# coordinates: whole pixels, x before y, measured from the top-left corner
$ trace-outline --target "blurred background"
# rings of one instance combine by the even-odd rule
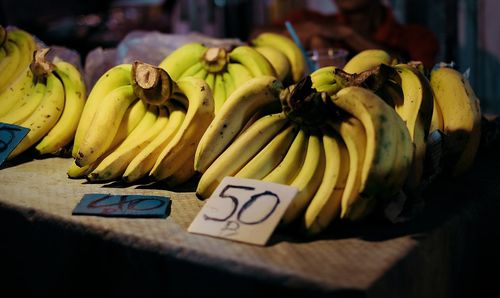
[[[269,24],[278,24],[291,13],[303,10],[315,11],[325,15],[337,13],[335,2],[330,0],[139,0],[87,0],[83,1],[59,0],[36,1],[32,0],[0,0],[0,24],[5,25],[16,25],[34,34],[47,44],[64,46],[77,50],[84,58],[87,53],[97,47],[115,47],[127,33],[136,30],[147,30],[179,34],[195,32],[218,38],[238,38],[246,42],[254,29]],[[469,73],[469,78],[473,87],[481,101],[483,112],[495,114],[500,114],[500,44],[500,23],[495,15],[500,9],[500,0],[385,0],[385,4],[391,8],[397,20],[404,24],[418,24],[426,27],[434,33],[439,42],[439,52],[436,61],[453,62],[460,71]]]

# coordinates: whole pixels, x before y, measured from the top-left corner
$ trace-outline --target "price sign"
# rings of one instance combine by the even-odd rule
[[[0,122],[0,167],[4,163],[7,158],[16,147],[21,141],[28,133],[30,129],[23,127],[19,126]]]
[[[126,217],[149,218],[162,218],[166,217],[167,208],[171,200],[167,197],[155,196],[131,195],[92,194],[85,194],[82,199],[75,208],[72,213],[74,215],[91,215],[113,217]]]
[[[260,245],[265,245],[290,203],[297,193],[296,188],[285,185],[256,180],[231,177],[225,177],[197,215],[187,230],[192,233],[202,234]]]

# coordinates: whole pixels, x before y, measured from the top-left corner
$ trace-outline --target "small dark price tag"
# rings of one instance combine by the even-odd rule
[[[10,154],[28,133],[30,129],[16,125],[4,123],[0,123],[0,166],[2,165]]]
[[[73,210],[72,215],[90,215],[112,217],[124,217],[147,218],[165,218],[170,201],[169,197],[136,195],[122,195],[100,194],[85,194],[82,199]]]

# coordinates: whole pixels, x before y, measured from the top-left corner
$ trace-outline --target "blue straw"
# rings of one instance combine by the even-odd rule
[[[288,31],[296,45],[298,46],[302,53],[304,57],[308,67],[311,73],[312,72],[314,71],[318,68],[308,56],[306,51],[297,34],[291,23],[289,21],[285,21],[285,25]]]

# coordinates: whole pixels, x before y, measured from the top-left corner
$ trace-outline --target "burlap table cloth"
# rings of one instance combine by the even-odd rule
[[[458,180],[444,183],[426,195],[427,205],[421,216],[404,224],[372,223],[332,231],[316,239],[298,239],[287,233],[275,232],[267,246],[261,247],[188,233],[187,228],[203,204],[195,196],[190,187],[174,191],[136,186],[120,187],[115,184],[90,184],[82,180],[71,180],[65,175],[72,159],[56,158],[24,161],[8,165],[0,170],[0,247],[3,290],[11,288],[19,295],[82,297],[96,294],[120,297],[133,297],[150,295],[170,297],[187,296],[249,297],[277,295],[317,297],[322,296],[347,297],[454,297],[474,293],[490,284],[483,274],[485,267],[498,265],[498,261],[492,263],[490,258],[496,248],[489,240],[500,239],[498,229],[491,228],[500,204],[500,174],[492,169],[500,164],[494,154],[485,154],[472,173]],[[170,196],[172,200],[169,216],[165,219],[134,219],[71,215],[73,208],[85,193],[140,194]]]

